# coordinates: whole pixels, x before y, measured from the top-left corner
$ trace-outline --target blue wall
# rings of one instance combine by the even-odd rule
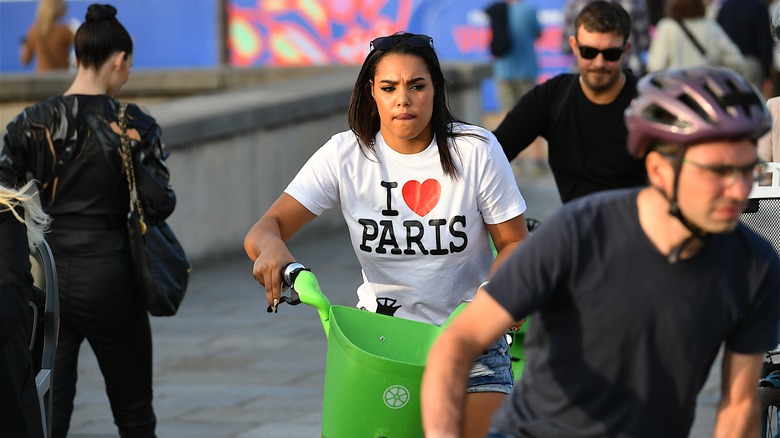
[[[111,0],[99,3],[109,3],[118,8],[118,19],[124,24],[134,41],[134,68],[198,68],[213,67],[219,63],[218,13],[218,0]],[[33,65],[22,66],[19,59],[19,44],[34,20],[37,2],[28,0],[0,0],[0,73],[33,71]],[[83,21],[88,5],[97,1],[70,0],[66,2],[69,11],[63,21],[75,30]]]

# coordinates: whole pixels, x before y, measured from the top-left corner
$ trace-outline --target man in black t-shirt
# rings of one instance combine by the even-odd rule
[[[490,438],[525,437],[687,437],[693,422],[697,395],[702,388],[720,348],[724,345],[720,399],[714,436],[758,436],[759,404],[756,388],[765,351],[777,346],[780,317],[780,261],[771,245],[739,221],[754,181],[764,172],[756,152],[756,140],[770,128],[770,117],[762,99],[747,80],[730,70],[702,67],[656,72],[638,82],[639,95],[625,113],[628,153],[645,162],[650,185],[596,193],[567,204],[519,246],[476,294],[475,299],[449,324],[430,351],[422,386],[423,423],[427,438],[459,437],[466,379],[471,361],[514,322],[532,314],[525,340],[526,365],[514,391],[493,416]]]
[[[645,183],[646,175],[641,162],[629,156],[625,150],[626,130],[622,113],[636,95],[636,77],[623,68],[631,24],[629,14],[616,2],[594,1],[582,9],[576,20],[576,34],[569,41],[577,60],[580,74],[563,74],[537,86],[520,99],[494,132],[510,161],[530,145],[537,136],[544,137],[548,143],[549,163],[554,176],[563,203],[587,194],[607,189],[637,186]]]

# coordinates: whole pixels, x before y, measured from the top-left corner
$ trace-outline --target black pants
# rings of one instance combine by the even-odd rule
[[[4,344],[0,342],[0,436],[7,437],[21,437],[40,438],[44,437],[35,381],[35,373],[23,329],[21,325]]]
[[[93,350],[104,378],[114,420],[122,437],[155,437],[156,418],[152,406],[152,348],[149,318],[134,287],[131,261],[124,230],[87,231],[83,230],[55,230],[48,236],[54,253],[58,277],[61,322],[53,382],[53,437],[65,437],[68,431],[76,391],[78,354],[82,342],[86,339]]]

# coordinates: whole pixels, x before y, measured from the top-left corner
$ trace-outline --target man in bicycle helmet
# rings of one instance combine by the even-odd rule
[[[691,430],[696,398],[723,343],[722,392],[714,436],[758,436],[758,404],[756,388],[764,352],[777,344],[777,328],[780,317],[780,262],[771,245],[738,221],[760,166],[756,152],[756,139],[769,129],[770,117],[757,91],[743,78],[730,70],[703,67],[656,72],[640,80],[637,97],[626,111],[629,153],[644,160],[649,180],[646,187],[600,192],[565,205],[507,259],[464,311],[447,328],[430,352],[423,384],[423,415],[427,438],[458,436],[463,384],[469,363],[510,323],[532,314],[525,340],[527,364],[514,391],[493,417],[490,437],[567,436],[686,437]]]

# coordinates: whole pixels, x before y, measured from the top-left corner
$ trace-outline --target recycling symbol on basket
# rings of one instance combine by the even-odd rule
[[[389,387],[384,391],[383,398],[386,406],[392,409],[399,409],[404,407],[410,400],[410,393],[408,389],[401,385],[394,385]]]

